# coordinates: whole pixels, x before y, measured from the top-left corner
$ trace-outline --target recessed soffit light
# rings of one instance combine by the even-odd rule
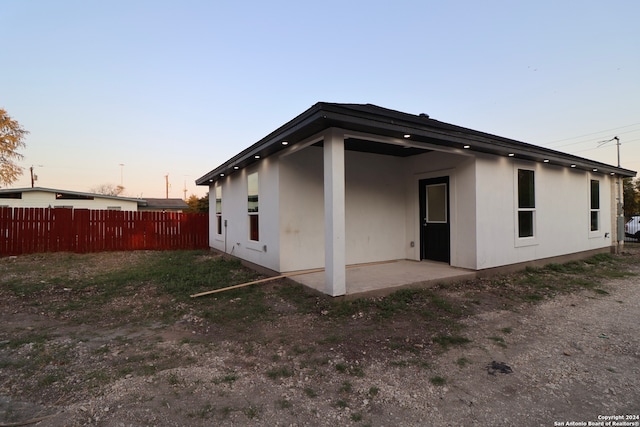
[[[404,138],[409,138],[412,136],[409,134],[404,134]]]
[[[281,144],[285,146],[289,144],[289,142],[287,141],[282,141]]]
[[[238,166],[234,166],[233,168],[234,170],[238,170],[240,168]]]
[[[255,155],[254,158],[256,159],[260,159],[261,156],[259,155]]]
[[[470,145],[464,145],[463,148],[465,149],[469,149],[470,147]]]
[[[571,164],[570,166],[571,168],[575,168],[577,166],[575,164]]]
[[[544,163],[548,163],[551,161],[548,159],[544,159],[543,161]]]
[[[516,155],[513,153],[509,153],[508,155],[509,157],[513,157]]]

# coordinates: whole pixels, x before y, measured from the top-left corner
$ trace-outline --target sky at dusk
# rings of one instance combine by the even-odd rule
[[[282,1],[112,0],[103,2],[80,0],[3,0],[0,8],[2,49],[0,75],[0,107],[30,132],[23,151],[25,173],[12,187],[30,187],[29,166],[38,174],[37,186],[86,192],[103,184],[125,185],[124,195],[135,197],[165,197],[165,175],[169,175],[169,197],[183,197],[186,184],[187,195],[205,196],[208,188],[194,185],[195,180],[319,101],[373,104],[413,114],[425,113],[438,120],[617,165],[616,147],[612,141],[598,148],[598,142],[620,137],[622,167],[640,171],[640,2],[633,0],[446,1]]]

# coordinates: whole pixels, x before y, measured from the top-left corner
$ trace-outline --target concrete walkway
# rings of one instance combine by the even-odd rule
[[[368,264],[348,266],[346,272],[346,292],[348,296],[381,295],[387,294],[404,287],[415,287],[432,285],[436,283],[455,281],[475,278],[477,274],[473,271],[454,267],[444,263],[429,261],[398,260],[376,264]],[[325,285],[325,271],[295,276],[289,279],[324,293]]]

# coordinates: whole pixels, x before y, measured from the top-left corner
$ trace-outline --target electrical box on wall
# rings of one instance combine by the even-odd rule
[[[625,236],[625,231],[624,224],[625,226],[624,217],[620,216],[619,216],[617,219],[617,240],[619,241],[623,241]]]

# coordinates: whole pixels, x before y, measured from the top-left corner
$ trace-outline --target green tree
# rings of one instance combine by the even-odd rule
[[[628,218],[639,213],[640,213],[640,190],[639,188],[640,182],[634,182],[634,178],[623,178],[623,192],[624,214],[626,218]]]
[[[198,211],[204,213],[208,213],[209,211],[209,196],[207,193],[207,195],[199,199],[198,206]]]
[[[189,207],[187,212],[196,213],[207,213],[209,210],[209,199],[208,194],[202,198],[198,198],[196,195],[192,194],[186,201],[186,202]]]
[[[186,212],[191,212],[189,213],[197,212],[197,206],[199,198],[194,194],[191,194],[186,200],[187,205],[189,206]]]
[[[16,151],[27,146],[24,141],[28,133],[16,120],[12,119],[4,109],[0,109],[0,185],[8,186],[15,182],[23,172],[23,168],[17,165],[16,161],[24,159],[22,155]]]

